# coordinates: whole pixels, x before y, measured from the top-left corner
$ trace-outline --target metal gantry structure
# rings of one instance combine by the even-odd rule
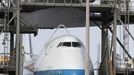
[[[57,7],[70,8],[77,8],[87,13],[88,16],[86,16],[87,20],[85,24],[86,24],[87,30],[87,35],[89,34],[89,28],[88,24],[95,26],[97,26],[101,29],[102,33],[102,38],[101,57],[101,61],[99,70],[99,74],[102,75],[124,75],[125,72],[125,75],[132,75],[133,71],[130,71],[134,69],[134,68],[129,68],[121,69],[117,71],[117,67],[116,62],[117,64],[116,55],[116,42],[118,42],[121,46],[123,49],[125,57],[128,57],[129,59],[133,59],[131,55],[129,54],[128,49],[129,44],[128,40],[129,34],[130,36],[129,28],[129,24],[132,23],[133,25],[134,21],[134,11],[130,8],[134,8],[129,4],[134,2],[126,0],[100,0],[100,4],[93,4],[94,0],[0,0],[0,29],[1,33],[5,33],[4,41],[3,44],[5,49],[3,55],[4,53],[4,60],[7,55],[10,59],[8,63],[6,62],[8,65],[3,67],[2,68],[0,64],[0,72],[2,73],[6,73],[10,75],[22,75],[22,64],[23,59],[22,52],[22,38],[21,34],[28,33],[34,33],[35,35],[37,34],[37,30],[41,28],[45,29],[46,28],[44,24],[44,26],[36,25],[32,25],[27,22],[21,15],[21,13],[28,13],[39,10],[53,8]],[[117,33],[117,24],[123,24],[124,26],[124,46],[122,43],[118,38],[116,35]],[[111,48],[110,49],[108,44],[109,42],[108,31],[112,32]],[[16,43],[14,43],[14,36],[16,33]],[[9,45],[7,43],[9,40],[9,34],[10,36],[10,48]],[[58,26],[50,26],[50,28],[54,28]],[[89,36],[86,36],[87,38],[85,39],[89,39]],[[87,9],[90,9],[90,13],[88,15],[89,10]],[[78,26],[71,26],[72,27],[80,27]],[[88,43],[87,41],[87,45],[89,45],[89,41]],[[87,49],[89,49],[89,47],[90,46],[85,46],[88,47]],[[90,3],[86,2],[87,1],[91,2]],[[70,26],[66,26],[66,27],[70,27]],[[85,25],[82,26],[85,27]],[[11,48],[10,49],[10,50],[7,49]],[[87,3],[89,4],[88,6]],[[98,14],[100,15],[95,15]],[[129,69],[129,73],[128,71]]]

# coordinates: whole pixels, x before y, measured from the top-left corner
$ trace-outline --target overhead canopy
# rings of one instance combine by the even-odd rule
[[[47,9],[39,10],[29,13],[21,13],[21,17],[27,21],[31,27],[32,24],[33,27],[42,28],[54,28],[58,26],[59,24],[63,24],[67,27],[81,27],[85,26],[85,11],[81,10],[82,9],[75,8],[55,7],[56,8],[51,8]]]

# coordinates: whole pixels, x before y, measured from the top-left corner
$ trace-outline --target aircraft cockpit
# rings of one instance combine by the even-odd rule
[[[57,47],[81,47],[81,44],[78,42],[60,42]]]

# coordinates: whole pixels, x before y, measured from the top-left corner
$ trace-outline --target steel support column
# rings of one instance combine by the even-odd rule
[[[16,62],[15,58],[15,54],[14,41],[14,33],[12,31],[10,34],[10,63],[9,68],[10,70],[12,66],[13,68],[11,69],[13,70],[9,72],[9,75],[11,75],[15,73],[15,60]]]
[[[114,13],[114,18],[113,22],[114,20],[113,25],[113,32],[112,36],[113,42],[113,68],[114,70],[113,69],[114,75],[116,75],[116,41],[117,27],[117,17],[118,19],[117,10],[118,12],[116,5],[117,7],[117,0],[115,0],[115,4]]]
[[[89,48],[90,44],[89,45],[90,41],[90,31],[89,33],[90,29],[90,9],[89,0],[86,0],[86,51],[85,55],[86,53],[85,59],[86,57],[85,62],[85,75],[89,75],[89,60],[90,58],[89,59],[90,55],[90,46]]]
[[[101,43],[102,41],[101,54],[101,60],[100,71],[100,75],[107,75],[108,74],[107,65],[108,67],[107,62],[107,51],[108,37],[108,31],[107,26],[104,21],[102,24],[102,39]]]
[[[109,14],[110,13],[106,13],[104,11],[101,15],[103,16],[102,23],[101,31],[102,29],[101,33],[102,31],[101,37],[102,35],[101,41],[101,45],[102,43],[101,48],[101,58],[100,71],[99,70],[100,73],[98,74],[103,75],[108,75],[109,74],[108,67],[108,60],[109,54],[108,56],[109,53],[108,52],[109,48],[107,47],[109,47],[108,42],[109,42],[108,37],[108,33],[109,23],[108,25],[109,21],[108,22],[107,18]]]
[[[12,31],[10,34],[10,53],[12,53],[14,49],[14,33]]]
[[[17,18],[17,22],[16,26],[17,24],[16,29],[16,75],[21,75],[21,71],[20,73],[21,69],[20,65],[21,61],[20,63],[21,58],[20,60],[21,56],[20,43],[20,0],[16,0],[17,5],[15,6],[17,6],[16,9]]]

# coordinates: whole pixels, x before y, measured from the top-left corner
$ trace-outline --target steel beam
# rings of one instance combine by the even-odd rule
[[[21,52],[20,49],[20,0],[16,0],[17,6],[16,8],[17,20],[16,33],[16,75],[21,75],[20,68],[20,62],[21,58],[20,60],[21,55],[20,57]]]
[[[113,27],[112,40],[113,38],[113,70],[114,68],[113,72],[114,70],[114,75],[116,75],[116,42],[117,28],[117,16],[118,18],[117,11],[118,11],[117,6],[117,0],[115,0],[115,3],[114,14]]]
[[[85,52],[86,56],[85,59],[86,57],[85,62],[85,75],[89,75],[89,66],[90,52],[90,31],[89,33],[90,29],[90,9],[89,0],[86,0],[86,38],[85,36],[86,40],[86,52],[85,50],[86,54]]]
[[[101,44],[102,42],[101,51],[101,60],[100,71],[100,75],[108,75],[108,70],[107,67],[108,69],[107,65],[108,67],[107,62],[107,58],[108,58],[107,54],[107,50],[108,38],[108,31],[107,26],[104,21],[103,23],[102,21],[102,39]]]

